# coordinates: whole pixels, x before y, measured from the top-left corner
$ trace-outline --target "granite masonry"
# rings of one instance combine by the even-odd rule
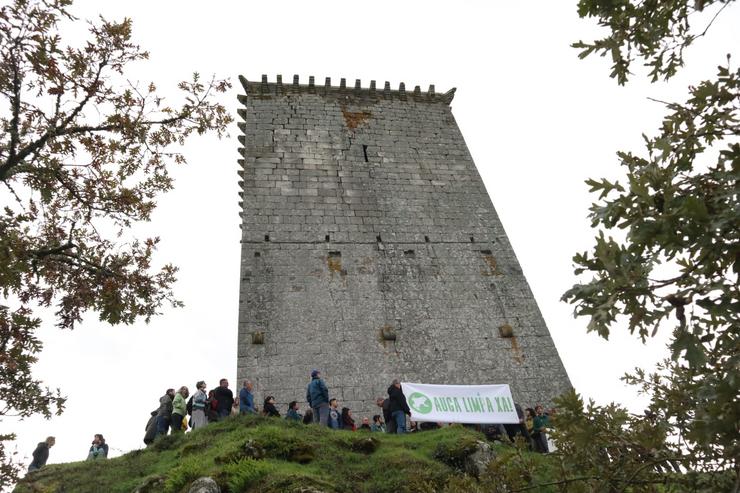
[[[394,91],[389,84],[347,87],[344,78],[336,88],[327,77],[324,84],[300,84],[298,76],[285,84],[279,75],[274,83],[263,76],[259,83],[240,78],[247,96],[240,96],[240,166],[242,241],[238,350],[238,378],[254,381],[257,400],[273,394],[281,405],[292,400],[305,401],[305,390],[313,367],[321,370],[333,397],[354,411],[355,419],[377,413],[373,398],[384,395],[393,377],[410,382],[462,384],[510,383],[515,400],[527,406],[547,402],[571,386],[547,328],[450,109],[455,89],[439,94],[434,89],[406,91],[403,83]]]

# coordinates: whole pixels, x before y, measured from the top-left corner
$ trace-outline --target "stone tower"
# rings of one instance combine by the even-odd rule
[[[359,416],[375,414],[374,398],[384,394],[393,377],[412,382],[463,384],[509,383],[515,399],[525,405],[546,402],[571,386],[547,328],[449,107],[456,89],[437,94],[433,85],[423,93],[418,86],[408,93],[402,82],[397,90],[371,82],[369,88],[347,86],[344,78],[336,88],[329,79],[317,86],[313,77],[303,85],[295,75],[292,82],[269,82],[264,74],[260,83],[240,78],[247,96],[239,96],[241,170],[242,244],[238,344],[238,378],[254,380],[257,400],[273,394],[279,403],[304,400],[311,368],[320,368],[332,394]]]

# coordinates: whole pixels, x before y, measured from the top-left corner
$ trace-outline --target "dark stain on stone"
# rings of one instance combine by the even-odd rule
[[[346,276],[347,270],[342,268],[341,259],[341,252],[335,252],[333,251],[328,253],[327,260],[327,265],[329,270],[332,274],[337,273],[342,276]]]
[[[509,324],[504,324],[499,327],[499,331],[502,338],[509,338],[513,337],[513,329],[511,325]]]
[[[392,326],[387,324],[381,328],[380,333],[382,341],[396,341],[397,336],[395,330]]]
[[[347,110],[346,106],[342,105],[341,109],[346,125],[349,130],[354,130],[360,125],[364,123],[371,117],[372,117],[372,113],[368,111],[352,112]]]
[[[511,347],[514,358],[517,363],[522,364],[524,361],[524,356],[522,353],[521,349],[518,344],[517,337],[512,335],[510,338],[511,342]]]
[[[482,276],[483,275],[489,276],[494,275],[500,275],[500,272],[497,271],[497,262],[495,258],[490,250],[481,250],[481,254],[484,262],[485,262],[489,270],[481,271]]]

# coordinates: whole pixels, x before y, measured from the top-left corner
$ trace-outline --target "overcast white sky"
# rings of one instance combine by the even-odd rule
[[[256,80],[264,73],[273,81],[275,75],[324,78],[371,81],[405,82],[407,89],[434,83],[438,93],[457,86],[453,112],[538,302],[574,386],[581,393],[602,403],[617,399],[635,410],[643,409],[632,388],[626,388],[618,378],[636,365],[650,365],[664,353],[662,340],[643,347],[638,340],[617,331],[608,343],[585,331],[585,320],[573,320],[571,307],[559,302],[560,295],[573,283],[571,256],[590,247],[593,236],[586,215],[591,199],[583,182],[587,177],[619,177],[615,150],[642,148],[641,132],[654,133],[665,110],[646,97],[683,101],[687,85],[712,76],[726,54],[740,47],[740,7],[732,4],[716,22],[706,39],[701,39],[687,53],[687,68],[668,84],[648,84],[639,78],[623,89],[608,77],[608,60],[595,58],[580,62],[569,43],[598,34],[595,24],[577,18],[575,1],[481,2],[247,2],[146,1],[106,2],[77,0],[71,11],[82,19],[132,17],[136,41],[151,53],[151,60],[137,65],[131,77],[155,82],[164,94],[175,94],[174,84],[194,71],[233,78],[234,88],[223,100],[236,113],[239,73]],[[176,190],[163,197],[151,223],[139,228],[142,233],[162,237],[159,259],[180,265],[177,292],[187,307],[168,311],[148,325],[109,327],[90,315],[74,332],[59,332],[50,318],[40,333],[45,345],[35,374],[70,397],[62,417],[0,423],[0,431],[16,430],[20,454],[29,457],[36,444],[49,434],[58,437],[48,463],[83,460],[94,433],[104,433],[115,455],[141,446],[145,422],[167,387],[192,386],[202,378],[212,387],[225,376],[235,385],[240,236],[238,210],[236,125],[229,139],[195,138],[186,149],[189,165],[176,171]]]

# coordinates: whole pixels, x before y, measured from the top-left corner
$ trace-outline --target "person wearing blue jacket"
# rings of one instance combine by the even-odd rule
[[[243,384],[243,388],[239,391],[239,406],[240,414],[257,414],[254,406],[254,398],[252,393],[253,387],[252,382],[248,380],[244,380]]]
[[[291,401],[288,406],[288,410],[286,416],[286,420],[300,422],[303,420],[303,416],[298,412],[299,407],[298,406],[297,401]]]
[[[320,371],[315,369],[311,373],[312,380],[307,387],[306,399],[310,407],[313,411],[314,418],[314,422],[325,426],[329,426],[329,394],[328,389],[325,383],[320,377]]]

